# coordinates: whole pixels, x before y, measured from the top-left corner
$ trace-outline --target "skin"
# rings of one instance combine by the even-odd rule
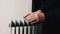
[[[40,22],[44,21],[45,19],[44,13],[40,10],[35,11],[37,12],[33,12],[28,14],[22,17],[29,22],[31,23],[29,24],[33,24],[39,21]]]

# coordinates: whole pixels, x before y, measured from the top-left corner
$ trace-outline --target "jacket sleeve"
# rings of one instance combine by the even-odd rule
[[[45,21],[50,22],[50,23],[53,22],[54,24],[54,21],[57,22],[55,21],[59,22],[60,20],[60,9],[48,10],[41,9],[42,11],[43,12],[44,12],[45,17]]]

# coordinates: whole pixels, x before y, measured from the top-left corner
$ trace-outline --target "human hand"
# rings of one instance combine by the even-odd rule
[[[29,22],[31,23],[29,24],[33,24],[39,21],[41,22],[45,20],[44,13],[43,14],[41,10],[38,10],[38,11],[30,13],[24,16],[23,18]]]

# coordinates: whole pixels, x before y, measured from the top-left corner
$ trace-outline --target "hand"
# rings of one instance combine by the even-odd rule
[[[24,19],[28,21],[29,22],[31,23],[29,24],[33,24],[39,21],[41,22],[45,20],[44,13],[43,14],[41,10],[38,10],[38,11],[30,13],[24,16]]]

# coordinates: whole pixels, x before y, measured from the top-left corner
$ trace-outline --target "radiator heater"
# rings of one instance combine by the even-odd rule
[[[17,21],[18,20],[13,21],[13,19],[9,25],[10,30],[10,34],[38,34],[36,33],[37,27],[34,25],[32,25],[28,23],[28,22],[24,20],[23,23],[21,20]]]

